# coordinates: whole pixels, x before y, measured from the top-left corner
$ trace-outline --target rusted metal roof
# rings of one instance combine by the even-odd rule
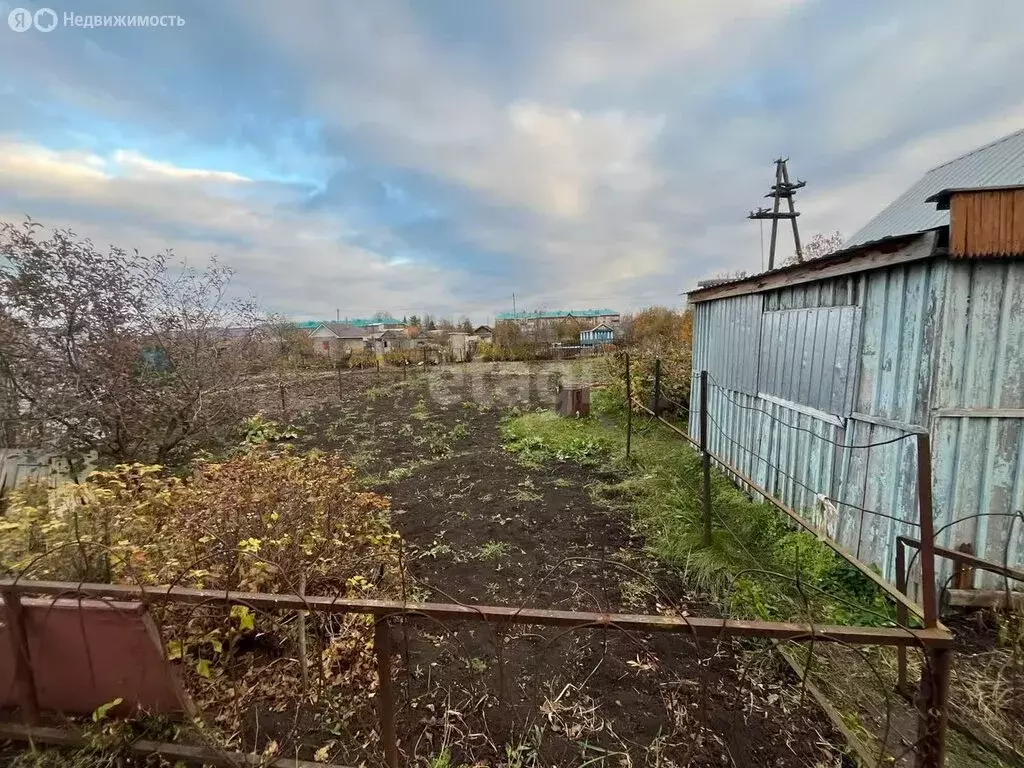
[[[1021,130],[936,167],[878,214],[844,244],[844,249],[891,237],[912,234],[948,225],[949,211],[937,210],[934,202],[928,202],[929,198],[944,190],[957,189],[972,189],[1014,186],[1024,184],[1024,130]]]

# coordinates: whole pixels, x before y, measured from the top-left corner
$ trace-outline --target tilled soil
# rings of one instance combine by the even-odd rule
[[[808,766],[841,764],[829,745],[835,738],[827,720],[775,665],[764,649],[676,634],[513,626],[503,630],[481,622],[441,623],[414,618],[393,628],[393,645],[401,659],[396,683],[403,762],[420,765],[449,749],[452,765],[553,766]],[[353,379],[338,403],[308,411],[299,444],[342,452],[360,466],[380,491],[391,495],[394,522],[404,537],[409,599],[581,611],[715,615],[713,605],[687,589],[683,576],[653,563],[630,528],[629,515],[608,491],[618,478],[606,471],[558,462],[538,468],[525,467],[501,448],[500,408],[475,405],[470,382],[446,381],[444,403],[435,396],[430,372],[391,385],[373,378]],[[533,377],[516,398],[504,394],[501,404],[534,407],[550,393],[548,383]]]

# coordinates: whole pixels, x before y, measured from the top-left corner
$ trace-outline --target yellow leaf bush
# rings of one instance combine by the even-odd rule
[[[122,465],[89,475],[83,484],[67,483],[52,489],[37,483],[24,484],[12,493],[8,510],[0,520],[0,566],[7,573],[35,579],[183,586],[221,590],[397,599],[402,593],[398,535],[390,527],[388,498],[359,489],[353,469],[336,456],[315,452],[302,456],[263,445],[235,455],[222,462],[196,462],[189,477],[176,477],[160,466]],[[316,727],[350,731],[354,744],[377,738],[372,731],[372,703],[365,694],[376,686],[372,646],[372,622],[362,615],[308,615],[302,625],[293,611],[265,612],[246,607],[170,605],[156,612],[168,657],[180,665],[186,686],[226,746],[245,747],[245,725],[255,712],[281,712],[299,705],[317,707]],[[272,734],[281,746],[315,736],[293,729]]]

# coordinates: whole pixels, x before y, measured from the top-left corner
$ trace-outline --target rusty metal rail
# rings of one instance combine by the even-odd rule
[[[934,554],[969,567],[984,570],[991,573],[1018,581],[1024,582],[1024,570],[1018,569],[984,559],[970,553],[951,549],[937,545],[932,546]],[[921,549],[921,540],[903,535],[897,537],[897,544],[905,545],[915,549]]]
[[[0,590],[14,594],[130,600],[153,604],[241,605],[262,610],[312,611],[338,614],[353,613],[371,615],[384,619],[408,615],[449,621],[456,620],[569,628],[613,629],[636,632],[671,632],[688,634],[697,638],[745,638],[758,637],[782,640],[874,644],[893,646],[949,647],[949,634],[940,630],[805,624],[646,614],[622,614],[447,603],[422,603],[283,594],[256,593],[164,586],[151,587],[87,583],[0,580]]]

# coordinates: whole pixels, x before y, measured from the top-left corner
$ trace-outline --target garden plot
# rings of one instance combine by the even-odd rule
[[[562,456],[512,455],[502,444],[501,423],[511,409],[529,410],[551,403],[556,376],[547,370],[504,373],[492,366],[471,376],[434,371],[352,381],[337,402],[320,405],[299,418],[299,448],[338,451],[356,465],[368,486],[391,497],[393,524],[402,535],[408,599],[586,611],[713,615],[711,603],[689,589],[682,575],[653,562],[631,528],[629,513],[610,490],[617,478],[602,465],[601,446],[580,440]],[[675,635],[517,627],[500,630],[480,623],[445,623],[414,618],[394,627],[392,641],[401,658],[397,680],[400,745],[408,760],[435,765],[724,765],[793,766],[838,765],[827,721],[765,654],[750,654],[734,644]]]

